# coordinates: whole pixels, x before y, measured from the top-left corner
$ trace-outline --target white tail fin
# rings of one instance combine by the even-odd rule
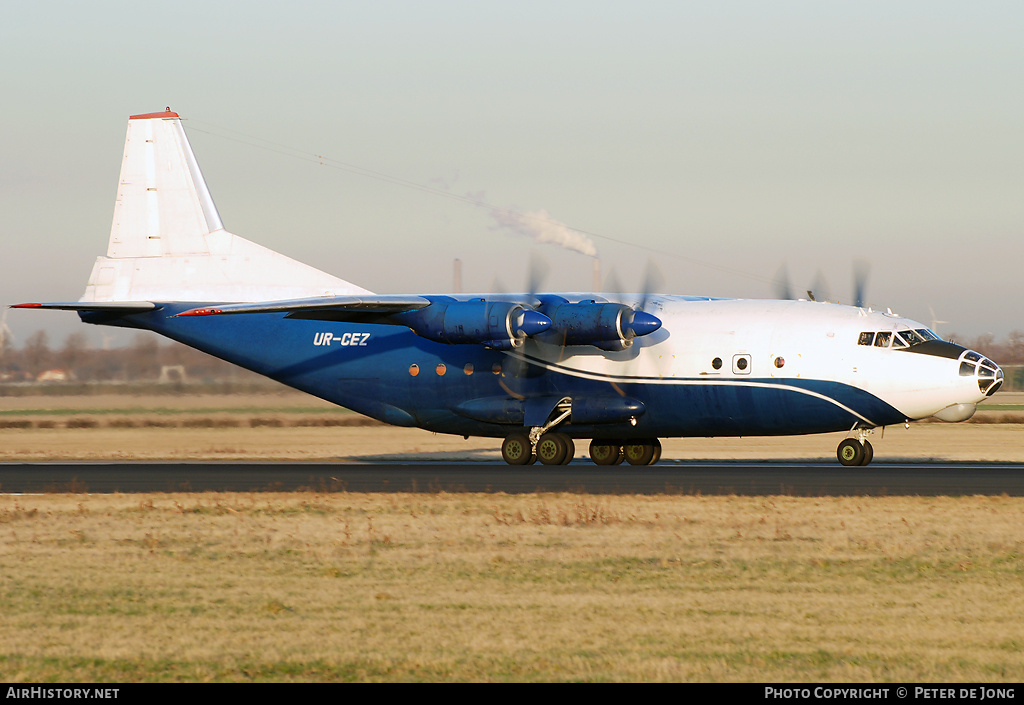
[[[370,292],[226,231],[197,164],[178,114],[168,111],[130,117],[107,255],[97,259],[81,302],[144,301],[253,302],[331,295],[358,295]]]

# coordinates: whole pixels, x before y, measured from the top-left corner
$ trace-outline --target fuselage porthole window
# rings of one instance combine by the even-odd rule
[[[733,373],[744,375],[750,374],[750,354],[740,354],[734,356],[733,363]]]

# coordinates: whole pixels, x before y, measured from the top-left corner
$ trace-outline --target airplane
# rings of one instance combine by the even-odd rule
[[[1003,371],[984,355],[941,339],[923,324],[886,311],[812,300],[750,300],[661,294],[529,293],[519,294],[379,295],[226,231],[177,113],[167,110],[130,116],[107,254],[96,259],[83,296],[76,302],[24,303],[13,308],[75,311],[85,323],[150,330],[382,422],[440,433],[501,439],[502,458],[509,464],[566,464],[575,458],[575,442],[590,440],[589,456],[597,465],[658,463],[662,438],[787,435],[848,432],[835,453],[842,466],[867,466],[875,455],[868,436],[877,428],[933,417],[950,422],[964,421],[1002,385]]]

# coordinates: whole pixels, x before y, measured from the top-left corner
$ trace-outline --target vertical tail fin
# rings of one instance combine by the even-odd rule
[[[129,119],[124,154],[107,255],[112,258],[158,257],[209,253],[206,236],[224,228],[186,137],[178,113],[168,112],[133,116]]]
[[[97,258],[82,301],[167,301],[246,302],[321,296],[371,293],[361,288],[226,231],[192,151],[178,114],[168,109],[164,112],[130,116],[107,255]]]

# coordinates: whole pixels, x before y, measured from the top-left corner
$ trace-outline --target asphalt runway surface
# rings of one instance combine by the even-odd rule
[[[134,463],[0,463],[0,494],[55,493],[282,492],[328,492],[507,493],[564,492],[590,494],[631,494],[841,496],[1024,496],[1024,464],[966,463],[892,464],[876,463],[864,468],[847,468],[834,463],[792,462],[691,462],[638,467],[628,465],[601,467],[584,462],[563,466],[536,465],[521,467],[494,464],[420,463],[362,465],[318,463]]]

